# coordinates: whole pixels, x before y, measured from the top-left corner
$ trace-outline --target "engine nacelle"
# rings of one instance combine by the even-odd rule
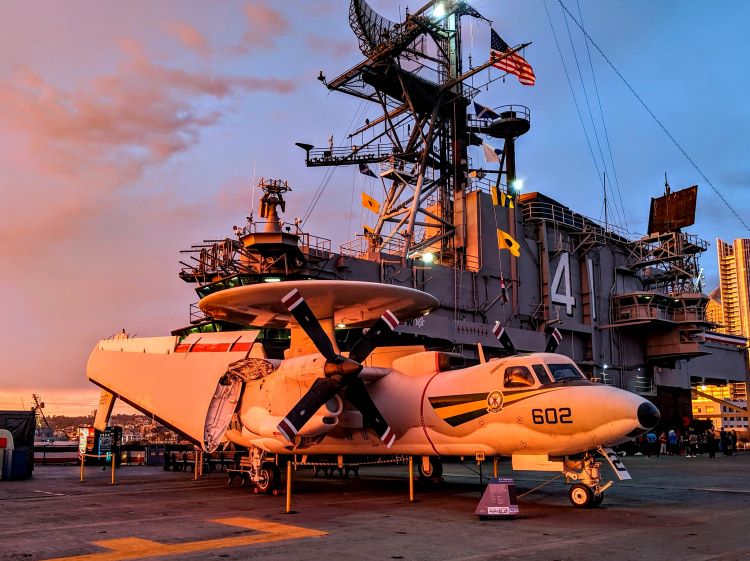
[[[297,435],[305,437],[313,437],[325,434],[338,425],[340,415],[344,410],[342,398],[336,395],[323,406],[304,426]],[[282,436],[277,427],[284,416],[270,415],[267,410],[257,407],[252,407],[242,414],[241,420],[243,425],[251,432],[265,438],[274,438]]]

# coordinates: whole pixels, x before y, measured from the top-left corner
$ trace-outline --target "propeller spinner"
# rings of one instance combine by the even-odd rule
[[[362,363],[378,344],[383,335],[395,328],[399,322],[395,315],[388,309],[359,340],[354,344],[348,358],[336,353],[332,343],[299,291],[295,288],[282,298],[282,302],[322,355],[326,360],[324,371],[325,377],[317,378],[307,392],[282,420],[277,427],[287,440],[294,443],[294,438],[303,427],[322,406],[337,394],[341,394],[362,413],[364,424],[374,429],[386,447],[390,448],[395,441],[395,434],[370,397],[364,383],[358,376],[363,368]]]

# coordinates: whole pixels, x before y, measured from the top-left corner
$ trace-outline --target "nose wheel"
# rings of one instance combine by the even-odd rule
[[[570,487],[569,494],[569,498],[574,507],[581,508],[588,508],[598,506],[602,504],[604,497],[604,492],[600,491],[597,495],[592,488],[584,484],[578,483]]]
[[[586,508],[594,505],[594,494],[590,487],[581,483],[572,485],[569,491],[569,499],[574,506],[578,508]]]
[[[569,498],[573,506],[580,508],[588,508],[598,506],[603,503],[604,495],[604,491],[612,485],[612,482],[601,485],[601,464],[597,462],[592,454],[588,453],[580,460],[566,462],[567,469],[564,472],[567,480],[576,482],[571,487],[569,491]]]

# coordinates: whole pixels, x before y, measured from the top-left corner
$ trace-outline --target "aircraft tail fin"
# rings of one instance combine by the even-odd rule
[[[106,390],[102,390],[94,422],[94,428],[100,431],[104,431],[109,422],[116,399],[116,396]]]

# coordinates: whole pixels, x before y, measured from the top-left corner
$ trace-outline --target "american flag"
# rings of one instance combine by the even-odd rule
[[[518,77],[521,84],[530,86],[535,84],[535,76],[532,68],[526,60],[516,52],[494,62],[493,66]],[[491,50],[490,54],[491,60],[498,57],[506,55],[511,49],[505,41],[491,28]]]

